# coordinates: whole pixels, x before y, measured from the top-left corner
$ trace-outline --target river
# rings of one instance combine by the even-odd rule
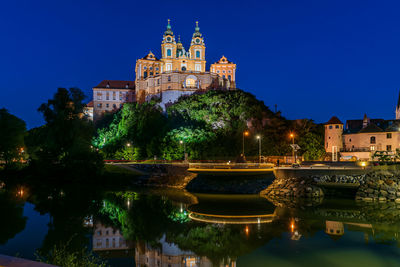
[[[0,254],[36,260],[38,255],[44,255],[56,247],[65,247],[69,252],[85,248],[111,266],[309,266],[400,266],[400,206],[393,203],[373,204],[358,203],[351,199],[327,199],[310,202],[301,202],[290,200],[271,200],[255,195],[237,195],[193,194],[185,191],[171,190],[140,189],[127,187],[102,188],[98,186],[71,185],[67,186],[21,185],[0,190]]]

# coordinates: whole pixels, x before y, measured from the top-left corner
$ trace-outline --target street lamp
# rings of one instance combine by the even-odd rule
[[[294,162],[293,163],[297,162],[296,161],[295,158],[295,154],[294,139],[294,134],[292,131],[290,134],[290,138],[292,138],[292,143],[293,145],[292,150],[293,148],[292,153],[292,158]]]
[[[244,140],[245,136],[249,136],[249,131],[244,131],[243,134],[242,138],[243,137],[242,148],[242,152],[243,158],[245,154],[244,151]]]
[[[261,137],[262,136],[258,135],[255,137],[258,139],[259,145],[259,163],[261,163]]]
[[[186,157],[186,143],[183,141],[181,139],[179,143],[182,145],[183,143],[184,147],[184,160],[186,161],[187,160]]]
[[[127,143],[127,147],[130,147],[132,145],[129,143]]]

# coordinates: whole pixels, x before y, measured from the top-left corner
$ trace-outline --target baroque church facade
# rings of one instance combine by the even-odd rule
[[[137,60],[135,69],[136,75],[135,84],[137,101],[142,102],[146,101],[155,96],[162,98],[162,102],[166,104],[166,101],[173,102],[180,96],[190,94],[196,91],[204,91],[212,89],[219,89],[232,90],[236,88],[236,65],[223,56],[219,61],[211,65],[209,70],[206,69],[206,48],[205,41],[197,22],[190,44],[190,48],[186,50],[180,39],[180,35],[176,38],[168,19],[168,24],[162,38],[161,47],[161,58],[157,58],[151,51],[144,57]]]
[[[95,120],[101,117],[104,113],[116,111],[126,102],[137,102],[142,103],[158,97],[161,101],[160,105],[164,110],[167,105],[176,102],[180,96],[204,92],[208,90],[236,90],[236,64],[232,63],[224,56],[218,61],[210,65],[210,69],[206,70],[206,47],[204,37],[201,32],[197,21],[190,43],[190,47],[186,50],[180,39],[180,36],[176,37],[172,30],[169,19],[166,29],[162,37],[161,46],[161,57],[157,58],[151,51],[144,57],[137,60],[135,67],[135,81],[125,81],[105,80],[95,87],[93,87],[93,101],[88,106],[94,108],[92,112]]]

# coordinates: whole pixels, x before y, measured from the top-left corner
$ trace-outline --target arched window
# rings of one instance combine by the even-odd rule
[[[191,88],[196,86],[196,80],[192,78],[188,78],[187,80],[186,78],[186,87],[187,87]]]
[[[200,51],[198,49],[196,52],[196,58],[200,58]]]
[[[370,138],[370,142],[371,144],[375,144],[376,143],[376,139],[375,136],[371,136]]]
[[[167,56],[170,57],[172,53],[171,50],[172,49],[167,49]]]
[[[228,80],[231,81],[231,75],[228,75]]]

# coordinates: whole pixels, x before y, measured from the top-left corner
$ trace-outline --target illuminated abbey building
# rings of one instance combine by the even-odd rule
[[[190,43],[190,47],[186,50],[179,37],[174,34],[169,19],[166,29],[162,37],[161,46],[161,57],[159,58],[150,51],[146,56],[137,60],[135,68],[135,81],[120,81],[104,80],[97,86],[93,88],[93,103],[90,103],[93,108],[93,112],[95,119],[99,117],[106,112],[112,112],[122,107],[123,103],[136,101],[142,103],[155,97],[161,99],[160,105],[164,110],[167,105],[176,101],[180,96],[193,94],[195,92],[204,92],[208,90],[234,90],[236,87],[236,65],[223,56],[216,62],[210,65],[210,69],[206,70],[206,48],[205,41],[197,22]]]

